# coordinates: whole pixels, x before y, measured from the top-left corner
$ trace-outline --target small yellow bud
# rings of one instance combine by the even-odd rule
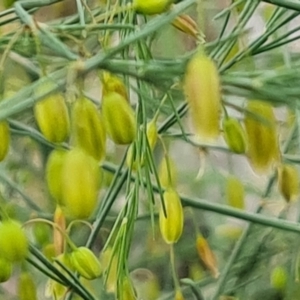
[[[1,257],[0,258],[0,283],[2,283],[8,281],[11,276],[12,272],[12,263],[9,261]]]
[[[157,142],[158,134],[157,126],[155,120],[151,120],[151,121],[147,123],[146,133],[149,145],[151,150],[153,151],[155,147]]]
[[[218,71],[212,59],[207,56],[202,52],[198,52],[192,57],[187,66],[185,74],[184,85],[184,90],[189,107],[189,111],[194,131],[197,139],[201,141],[208,142],[214,141],[219,135],[219,128],[221,105],[220,79]]]
[[[100,178],[99,180],[100,173],[98,165],[95,160],[80,149],[72,149],[67,154],[63,165],[62,176],[62,189],[63,203],[65,207],[66,214],[75,219],[81,219],[88,218],[93,212],[97,204],[97,197]]]
[[[102,86],[103,84],[102,90],[102,94],[103,96],[109,93],[114,92],[118,93],[119,94],[127,100],[127,102],[129,101],[128,96],[127,90],[125,85],[123,81],[116,76],[108,72],[104,72],[102,78]]]
[[[245,120],[245,126],[247,135],[248,143],[248,155],[250,162],[252,166],[255,171],[260,173],[268,171],[271,166],[275,163],[278,162],[280,154],[279,151],[278,139],[276,127],[276,122],[272,107],[270,104],[264,103],[260,101],[255,101],[253,100],[248,102],[247,111],[251,113],[246,113]]]
[[[99,112],[95,106],[91,101],[87,99],[82,97],[75,102],[72,108],[72,133],[74,140],[74,145],[82,149],[92,156],[98,161],[102,160],[104,158],[106,150],[106,132],[104,127],[104,123],[101,116]]]
[[[185,300],[185,298],[184,298],[182,293],[180,289],[178,287],[175,292],[175,295],[174,300]]]
[[[0,147],[0,161],[4,160],[8,152],[10,143],[10,135],[9,126],[7,122],[5,121],[1,121],[0,124],[0,138],[1,142]]]
[[[34,112],[37,123],[39,127],[45,138],[54,143],[59,143],[65,141],[69,134],[70,124],[68,110],[63,95],[60,93],[52,93],[42,100],[37,103],[34,108]],[[50,90],[55,84],[49,80],[40,85],[35,92],[36,96],[38,96]]]
[[[110,137],[116,144],[128,144],[132,143],[135,137],[136,131],[136,122],[133,110],[129,104],[123,96],[115,92],[111,92],[104,95],[102,99],[102,110],[105,126]]]
[[[245,153],[246,149],[246,134],[243,128],[239,122],[235,119],[233,118],[225,118],[223,122],[223,127],[224,137],[225,141],[229,148],[229,149],[238,154]]]
[[[36,286],[31,275],[27,272],[22,272],[20,275],[18,286],[18,299],[21,300],[37,300],[37,291]]]
[[[171,5],[174,1],[175,0],[133,0],[133,7],[136,11],[138,13],[145,14],[143,15],[148,15],[159,14],[164,12],[168,10]]]
[[[280,192],[283,196],[287,202],[293,201],[297,199],[299,195],[299,175],[297,170],[295,166],[286,164],[284,164],[278,168],[278,187]]]
[[[244,187],[242,183],[237,177],[233,176],[229,176],[227,179],[226,184],[226,193],[227,203],[231,206],[235,208],[242,209],[244,209]]]
[[[11,220],[4,220],[0,225],[0,257],[7,260],[11,262],[18,262],[23,260],[27,257],[28,253],[28,240],[19,222]]]
[[[284,291],[287,285],[288,276],[287,271],[282,267],[278,266],[274,268],[271,274],[271,279],[270,277],[271,285],[272,287],[279,291]]]
[[[76,271],[83,277],[90,280],[94,279],[100,276],[102,272],[102,269],[99,261],[91,250],[85,247],[79,247],[71,253],[71,263],[75,271]]]
[[[170,244],[175,243],[178,241],[182,233],[184,219],[183,210],[180,198],[175,190],[170,188],[164,192],[163,196],[164,204],[166,212],[166,216],[165,216],[163,207],[162,203],[159,213],[159,221],[160,229],[162,236],[166,243]]]
[[[60,149],[56,149],[51,152],[51,153],[48,158],[46,166],[46,180],[49,192],[52,197],[56,200],[58,204],[62,204],[62,191],[61,180],[63,164],[64,163],[67,152],[68,151]]]

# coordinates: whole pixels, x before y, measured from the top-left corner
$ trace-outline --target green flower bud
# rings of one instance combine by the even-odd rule
[[[226,193],[227,203],[231,206],[235,208],[242,209],[244,209],[245,204],[244,203],[245,192],[244,191],[244,187],[242,183],[239,179],[234,176],[230,176],[227,178],[226,187]]]
[[[224,139],[229,148],[229,149],[238,154],[245,153],[246,149],[246,134],[243,128],[240,123],[236,119],[232,118],[225,118],[223,122]]]
[[[172,0],[134,0],[133,3],[133,7],[136,11],[137,12],[142,14],[147,15],[159,14],[164,12],[168,10],[170,6],[174,1]]]
[[[5,282],[11,277],[12,271],[12,263],[7,260],[0,257],[0,283]]]
[[[18,292],[19,300],[37,300],[36,286],[31,276],[28,272],[22,272],[20,276],[18,286]]]
[[[60,149],[56,149],[51,152],[51,153],[48,158],[46,166],[46,180],[49,192],[53,198],[57,201],[58,204],[62,204],[62,170],[66,155],[68,152],[65,150]]]
[[[299,195],[299,177],[298,172],[295,166],[286,164],[284,164],[278,168],[278,187],[280,192],[283,196],[287,202],[293,201],[297,199]]]
[[[245,117],[245,126],[247,135],[248,143],[248,157],[253,168],[257,172],[262,173],[268,171],[271,166],[278,161],[280,156],[277,133],[276,122],[272,106],[270,104],[259,101],[253,100],[248,102],[247,110],[252,113],[247,113]]]
[[[65,159],[62,172],[62,189],[63,203],[65,207],[66,214],[75,219],[81,219],[88,218],[93,212],[97,204],[97,197],[100,179],[100,173],[97,161],[80,149],[74,149],[69,151]]]
[[[75,102],[72,109],[72,133],[74,140],[74,144],[85,151],[94,158],[98,161],[102,160],[104,158],[106,150],[106,132],[104,127],[104,123],[100,114],[95,105],[91,101],[87,99],[82,97]]]
[[[166,243],[171,244],[176,243],[182,234],[184,218],[182,205],[179,197],[177,193],[174,189],[170,188],[164,192],[163,197],[166,213],[165,217],[163,206],[161,206],[159,213],[159,221],[160,229],[162,236]]]
[[[115,92],[104,94],[102,101],[102,110],[105,126],[111,139],[117,144],[130,144],[134,140],[136,132],[136,122],[133,110],[129,104],[123,96]]]
[[[284,291],[287,285],[288,277],[287,271],[282,267],[278,266],[274,268],[271,274],[270,280],[271,282],[271,286],[277,290],[282,291]]]
[[[76,271],[83,277],[90,280],[94,279],[100,276],[102,272],[102,269],[99,261],[97,258],[91,250],[85,247],[79,247],[71,253],[71,263],[75,271]]]
[[[179,289],[181,288],[176,288],[174,300],[185,300],[185,299],[183,295],[181,290]]]
[[[214,141],[219,135],[219,127],[221,107],[221,96],[220,77],[216,66],[211,58],[201,52],[197,52],[188,63],[185,75],[184,90],[189,107],[189,111],[194,131],[196,136],[200,141],[209,142]]]
[[[34,111],[36,121],[39,127],[45,138],[54,143],[59,143],[64,141],[68,137],[69,133],[70,126],[68,110],[66,105],[65,100],[62,94],[57,92],[49,95],[44,99],[35,104]],[[38,96],[50,90],[54,86],[54,82],[49,80],[41,84],[36,90],[35,93]]]
[[[108,72],[104,72],[102,78],[102,86],[103,84],[102,90],[102,94],[103,96],[109,93],[114,92],[115,92],[119,94],[124,97],[127,101],[128,102],[129,101],[126,87],[124,83],[121,79],[114,75]]]
[[[28,240],[19,222],[11,220],[4,220],[0,225],[0,256],[7,260],[11,262],[18,262],[23,260],[27,257],[28,253]]]
[[[149,145],[151,150],[153,151],[156,145],[157,140],[158,136],[158,132],[157,127],[155,120],[153,120],[147,123],[147,128],[146,132]]]

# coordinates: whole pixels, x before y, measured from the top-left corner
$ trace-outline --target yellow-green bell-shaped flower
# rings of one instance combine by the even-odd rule
[[[159,14],[164,12],[168,10],[170,6],[174,1],[175,0],[134,0],[133,3],[133,7],[137,12],[142,14],[147,15]]]
[[[30,273],[26,272],[22,272],[20,275],[19,279],[18,288],[18,292],[19,300],[37,300],[37,291],[35,283]]]
[[[5,282],[11,277],[12,271],[12,263],[9,261],[1,257],[0,258],[0,283]]]
[[[0,225],[0,257],[1,257],[11,262],[19,262],[23,260],[27,257],[28,253],[28,240],[19,222],[12,220],[4,220]]]
[[[136,131],[136,122],[134,112],[130,105],[123,96],[115,92],[111,92],[103,95],[102,102],[102,112],[104,121],[108,134],[113,141],[117,144],[128,144],[132,143],[135,137]]]
[[[234,153],[241,154],[246,152],[247,145],[246,140],[246,134],[243,128],[240,123],[236,119],[232,118],[225,118],[223,122],[223,132],[225,141],[231,151],[232,150]]]
[[[182,205],[179,197],[177,193],[173,188],[169,188],[164,192],[163,196],[164,204],[166,212],[166,216],[165,217],[163,206],[161,206],[159,213],[159,223],[160,229],[162,236],[166,243],[170,244],[175,243],[178,241],[182,233],[183,227],[184,218]]]
[[[60,143],[66,140],[69,134],[70,127],[70,123],[68,109],[64,98],[62,94],[58,92],[50,94],[40,101],[35,104],[34,109],[34,113],[36,121],[41,131],[47,140],[54,143]],[[55,86],[54,82],[47,80],[40,85],[35,91],[35,95],[38,96],[43,94],[51,90]]]
[[[63,166],[66,156],[68,152],[66,150],[62,149],[56,149],[51,152],[51,153],[48,158],[46,166],[46,180],[49,192],[54,199],[56,200],[58,204],[62,204],[62,172]]]
[[[67,215],[74,219],[84,219],[90,217],[97,205],[97,199],[100,180],[100,174],[99,167],[95,159],[82,150],[77,148],[70,150],[66,156],[62,172],[62,200],[66,214]]]
[[[102,269],[99,261],[92,251],[89,248],[85,247],[79,247],[72,252],[70,257],[72,266],[74,270],[78,272],[81,276],[87,279],[92,280],[100,276],[102,272]]]
[[[214,141],[219,135],[220,129],[221,95],[220,77],[217,68],[212,59],[202,52],[197,52],[188,63],[185,74],[184,85],[184,90],[189,107],[189,112],[193,130],[197,139],[201,141],[208,142]]]
[[[81,97],[73,104],[72,111],[72,135],[75,146],[81,148],[98,161],[100,161],[104,158],[106,151],[106,132],[104,127],[104,123],[102,117],[94,104],[89,100],[87,98]]]

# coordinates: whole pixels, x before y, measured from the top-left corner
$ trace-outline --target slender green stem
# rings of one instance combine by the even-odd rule
[[[229,206],[217,204],[207,200],[179,195],[182,202],[184,206],[188,206],[197,209],[201,209],[212,212],[233,217],[253,223],[288,231],[300,233],[300,224],[288,221],[278,220],[278,219],[260,215],[257,213],[251,213],[229,207]],[[102,165],[104,169],[110,172],[115,173],[117,168],[112,164],[106,163]],[[269,191],[275,179],[274,175],[269,182],[267,191]],[[152,185],[154,191],[159,192],[158,186]],[[133,182],[136,178],[132,175],[131,179]],[[122,171],[122,178],[125,173],[127,171]]]
[[[300,12],[300,4],[294,1],[290,0],[261,0],[264,2],[279,6],[279,7],[283,7],[289,9],[295,10]]]
[[[29,207],[34,210],[38,212],[42,212],[42,209],[37,205],[33,199],[26,194],[25,193],[20,187],[19,184],[16,183],[9,178],[7,176],[4,172],[4,171],[1,170],[0,173],[0,181],[4,182],[5,183],[18,193],[24,200],[28,206]]]
[[[173,280],[174,284],[175,290],[180,289],[180,285],[178,277],[176,270],[175,257],[174,248],[174,244],[170,244],[169,246],[170,252],[170,262],[172,273]]]
[[[81,284],[76,283],[71,279],[70,279],[61,272],[51,263],[47,260],[41,252],[37,250],[34,246],[30,245],[29,249],[31,253],[36,259],[40,261],[47,270],[52,272],[56,276],[60,279],[63,284],[63,285],[72,287],[74,291],[84,299],[87,300],[97,300],[94,298],[89,296],[89,294],[86,290],[86,288]]]
[[[184,279],[180,281],[182,282],[186,285],[187,285],[191,288],[192,292],[196,299],[197,300],[205,300],[205,299],[195,282],[188,278]]]
[[[87,247],[91,247],[91,246],[95,240],[98,233],[101,227],[104,222],[107,215],[116,198],[116,197],[121,189],[127,178],[127,174],[128,170],[124,172],[123,172],[116,184],[111,184],[113,185],[111,186],[115,188],[102,200],[104,204],[100,207],[99,213],[97,216],[96,220],[93,225],[93,229],[90,235],[86,244]]]

